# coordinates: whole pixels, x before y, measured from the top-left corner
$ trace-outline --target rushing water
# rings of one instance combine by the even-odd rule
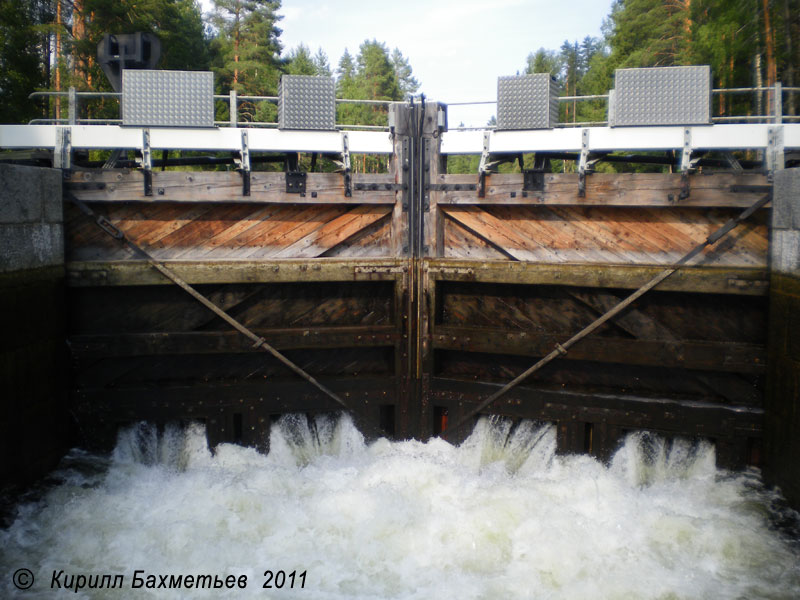
[[[481,420],[470,438],[458,448],[438,439],[426,443],[377,441],[368,445],[346,416],[339,419],[288,416],[273,425],[270,454],[225,444],[210,454],[201,427],[159,432],[144,424],[122,432],[113,455],[106,458],[73,450],[56,476],[58,482],[37,500],[22,504],[12,525],[0,533],[0,597],[238,597],[323,599],[388,598],[449,599],[582,598],[744,598],[800,598],[800,559],[792,540],[771,526],[773,497],[761,488],[756,472],[732,474],[716,470],[713,447],[703,443],[669,442],[644,434],[631,435],[607,467],[587,456],[555,456],[555,428],[524,422]],[[219,590],[130,589],[135,569],[150,574],[209,574],[247,576],[247,589]],[[51,590],[52,574],[62,571],[67,575],[124,574],[124,589]],[[294,588],[263,589],[264,570],[296,572]],[[11,574],[28,567],[37,581],[23,593],[12,586]],[[298,576],[306,572],[303,589]]]

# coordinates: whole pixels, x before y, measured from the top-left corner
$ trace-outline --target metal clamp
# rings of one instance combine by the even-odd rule
[[[146,128],[143,130],[142,147],[139,153],[140,155],[140,165],[143,171],[144,183],[144,196],[153,196],[152,181],[152,161],[150,139],[150,130]]]
[[[72,148],[71,143],[71,127],[56,127],[56,131],[55,149],[53,159],[53,167],[55,168],[67,170],[71,169]]]
[[[530,191],[535,192],[540,192],[544,191],[544,171],[534,169],[532,170],[523,170],[523,191],[526,192]]]
[[[352,185],[351,162],[349,146],[349,138],[347,132],[342,132],[342,163],[344,179],[344,197],[352,197]]]
[[[298,194],[305,197],[307,175],[305,172],[299,171],[288,171],[285,173],[286,189],[285,188],[286,193],[294,194]]]
[[[251,184],[251,166],[249,150],[248,133],[246,129],[241,130],[241,150],[237,153],[238,156],[234,155],[234,162],[237,166],[242,176],[242,196],[250,196]]]
[[[484,131],[483,138],[483,149],[480,160],[478,172],[479,172],[479,177],[478,196],[481,198],[485,198],[486,186],[486,175],[490,170],[491,166],[490,162],[490,131]]]
[[[775,171],[785,169],[784,135],[783,126],[774,126],[768,128],[767,144],[765,160],[768,177],[770,183],[773,179]]]
[[[578,165],[578,196],[582,198],[586,196],[586,175],[593,172],[596,164],[600,160],[600,156],[595,156],[590,152],[589,145],[589,139],[590,131],[587,127],[582,130],[582,139],[581,148]]]
[[[124,239],[124,234],[103,215],[97,217],[96,221],[100,228],[110,235],[116,239]]]
[[[695,164],[692,160],[692,141],[690,128],[685,128],[684,132],[680,163],[681,181],[681,191],[679,195],[679,200],[686,200],[690,195],[689,171],[693,168]]]

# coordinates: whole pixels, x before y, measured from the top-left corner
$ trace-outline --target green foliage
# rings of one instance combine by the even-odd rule
[[[562,67],[559,55],[554,51],[543,48],[539,48],[536,52],[528,55],[527,62],[525,70],[525,74],[548,73],[555,77],[559,75]]]
[[[0,123],[22,123],[38,116],[36,106],[26,99],[32,91],[45,85],[46,79],[41,64],[37,46],[41,38],[36,32],[37,15],[31,2],[24,0],[4,0],[0,5]]]
[[[395,77],[403,97],[415,94],[419,88],[419,83],[412,73],[412,69],[409,62],[402,54],[398,48],[394,48],[390,59],[394,70]]]
[[[286,73],[296,75],[317,75],[317,68],[312,57],[309,48],[303,44],[298,46],[289,53],[286,65]]]
[[[73,60],[79,67],[68,84],[80,88],[111,89],[95,59],[98,44],[106,33],[119,34],[141,32],[153,33],[160,39],[162,48],[161,57],[157,67],[161,69],[192,70],[202,70],[208,68],[209,53],[200,8],[193,0],[140,0],[134,4],[104,0],[84,0],[82,15],[71,15],[73,27],[75,19],[82,18],[85,26],[85,35],[80,39],[68,38],[65,44],[65,53],[73,55]]]
[[[390,55],[386,45],[375,40],[361,43],[358,54],[354,59],[347,49],[339,61],[337,85],[337,97],[350,99],[398,101],[416,90],[419,84],[413,76],[410,64],[397,49]],[[338,121],[345,124],[374,125],[387,125],[387,107],[352,104],[340,104],[338,108]]]
[[[327,54],[320,47],[312,59],[317,75],[330,77],[332,74]]]
[[[280,16],[276,14],[280,7],[280,0],[215,0],[215,8],[211,21],[217,31],[211,45],[213,55],[212,68],[216,72],[218,88],[223,94],[232,89],[244,95],[276,95],[281,69],[280,54],[282,49],[279,39],[281,31],[277,26]]]

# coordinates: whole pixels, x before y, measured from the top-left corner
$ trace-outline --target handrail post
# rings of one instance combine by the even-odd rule
[[[236,90],[231,90],[230,92],[229,107],[230,105],[229,112],[230,126],[236,128],[238,121],[238,105],[237,94]]]
[[[782,100],[782,86],[781,82],[776,82],[774,86],[774,92],[773,90],[774,98],[773,109],[774,123],[778,124],[782,123],[782,116],[783,111]]]
[[[71,86],[68,90],[68,121],[69,125],[75,125],[77,122],[77,99],[76,88]]]

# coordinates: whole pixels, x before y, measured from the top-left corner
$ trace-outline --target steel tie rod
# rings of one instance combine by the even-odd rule
[[[528,369],[487,398],[458,421],[444,430],[439,435],[446,439],[449,434],[458,429],[480,412],[484,410],[494,402],[554,359],[567,353],[569,348],[593,332],[606,322],[621,312],[638,299],[674,273],[681,265],[685,264],[700,253],[708,246],[716,243],[759,209],[765,206],[771,199],[771,192],[759,200],[736,217],[732,218],[724,225],[713,233],[705,240],[680,259],[654,277],[630,295],[566,341],[556,345],[552,351]]]
[[[354,412],[341,397],[318,381],[311,375],[288,358],[236,319],[220,308],[172,271],[131,240],[105,217],[94,212],[88,205],[71,194],[66,194],[67,198],[75,204],[86,215],[95,220],[96,224],[108,234],[124,243],[135,252],[145,258],[148,263],[235,329],[254,342],[254,348],[260,348],[268,352],[291,370],[313,385],[348,411]]]

